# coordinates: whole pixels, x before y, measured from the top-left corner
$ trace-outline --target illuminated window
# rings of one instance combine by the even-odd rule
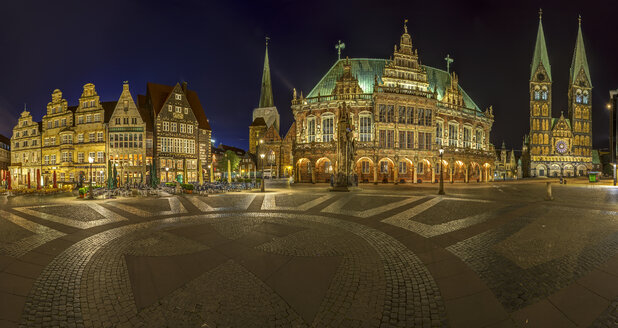
[[[457,147],[458,143],[458,125],[454,124],[449,124],[449,144],[447,145]]]
[[[371,173],[370,172],[370,165],[369,161],[362,161],[361,164],[362,173],[365,174]]]
[[[383,161],[381,162],[380,163],[380,172],[383,173],[388,173],[388,163],[387,161]]]
[[[177,132],[177,123],[173,122],[171,124],[171,132]]]
[[[360,122],[360,141],[362,142],[371,141],[371,115],[369,114],[361,114],[359,118]]]
[[[463,132],[464,146],[466,148],[470,148],[471,146],[471,130],[469,127],[465,127],[464,125],[464,134]]]
[[[168,121],[164,121],[163,124],[163,131],[169,131],[169,123]]]
[[[315,140],[315,132],[316,128],[315,123],[315,117],[311,117],[307,119],[307,130],[308,142],[314,142]]]
[[[329,116],[324,117],[322,118],[323,138],[323,142],[329,142],[333,140],[334,124],[334,117],[329,115]]]
[[[399,173],[401,174],[405,174],[406,172],[407,166],[405,161],[402,161],[398,163],[399,169]]]

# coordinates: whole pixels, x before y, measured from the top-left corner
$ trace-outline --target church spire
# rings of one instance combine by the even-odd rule
[[[578,19],[579,22],[578,31],[572,62],[570,69],[570,83],[574,84],[577,78],[582,68],[588,80],[589,85],[592,86],[586,54],[584,44],[581,27],[581,15]]]
[[[542,22],[542,8],[539,11],[539,23],[534,53],[532,63],[531,71],[531,75],[530,79],[532,80],[539,67],[541,63],[547,73],[548,80],[551,82],[552,81],[551,72],[551,67],[549,62],[543,29]]]
[[[266,46],[264,63],[262,80],[261,87],[261,93],[258,108],[274,107],[273,95],[272,90],[270,70],[269,66],[268,49],[268,42],[270,38],[266,36]]]

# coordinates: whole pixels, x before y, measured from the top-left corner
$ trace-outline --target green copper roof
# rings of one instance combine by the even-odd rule
[[[546,44],[541,19],[539,19],[539,25],[538,29],[537,36],[533,58],[532,62],[531,73],[530,79],[532,80],[534,75],[538,68],[539,64],[542,64],[546,71],[550,82],[552,81],[551,68],[548,57]]]
[[[377,83],[382,83],[382,76],[384,67],[387,63],[387,60],[383,59],[355,58],[350,58],[349,60],[351,67],[351,74],[358,78],[359,85],[365,94],[372,94],[374,87],[374,80],[377,75]],[[336,81],[343,73],[343,66],[346,59],[339,59],[329,70],[307,96],[307,98],[311,98],[321,96],[330,96],[335,86]],[[450,74],[443,70],[423,65],[427,73],[430,93],[436,90],[439,100],[444,97],[445,90],[450,87],[451,79]],[[482,113],[480,109],[462,88],[459,85],[459,89],[463,96],[464,107]]]
[[[579,72],[583,69],[591,86],[591,80],[584,44],[581,27],[581,23],[578,29],[578,33],[572,61],[570,69],[570,82],[573,83],[576,79]]]
[[[368,94],[373,93],[373,89],[375,76],[379,77],[377,82],[381,83],[381,76],[387,60],[379,59],[353,58],[355,59],[349,59],[351,67],[351,74],[357,78],[360,86],[364,93]],[[309,98],[320,96],[326,96],[330,95],[335,86],[337,80],[343,73],[343,66],[346,59],[339,59],[329,70],[307,96]]]
[[[270,70],[269,66],[268,49],[266,45],[263,73],[261,87],[261,91],[259,104],[258,108],[274,107],[274,103],[272,90]]]

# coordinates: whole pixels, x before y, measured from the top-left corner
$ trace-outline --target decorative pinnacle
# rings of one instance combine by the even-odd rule
[[[542,8],[540,8],[538,14],[539,12],[539,19],[541,20],[542,19],[542,15],[543,13]]]
[[[270,37],[266,36],[265,36],[265,44],[267,47],[270,39]]]
[[[408,33],[407,30],[407,25],[408,21],[407,17],[404,21],[404,32],[407,33]]]
[[[580,27],[581,25],[581,15],[578,15],[578,21]]]

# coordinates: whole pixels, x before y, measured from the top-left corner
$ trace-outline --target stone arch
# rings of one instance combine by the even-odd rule
[[[549,168],[549,177],[557,177],[561,176],[561,166],[557,164],[551,164]]]
[[[397,182],[402,183],[410,182],[414,182],[414,170],[415,166],[412,160],[404,156],[399,158],[399,162],[395,165],[398,172]],[[400,171],[402,167],[405,171]]]
[[[575,169],[573,165],[569,164],[565,164],[563,168],[563,176],[567,177],[571,177],[576,175],[575,173]]]
[[[433,175],[432,170],[434,166],[433,167],[433,163],[428,159],[426,158],[422,158],[417,161],[416,171],[417,169],[417,181],[420,182],[432,182],[432,179],[436,177],[434,176]]]
[[[392,159],[387,157],[383,157],[377,161],[378,177],[378,182],[384,182],[382,183],[390,182],[394,182],[394,171],[396,168],[395,163]]]
[[[300,158],[300,159],[296,161],[295,167],[296,173],[296,181],[299,182],[311,182],[311,173],[313,169],[311,164],[312,164],[310,159],[306,158]]]
[[[542,164],[538,164],[536,167],[536,172],[537,176],[549,176],[549,173],[546,165]]]
[[[549,139],[548,134],[544,134],[544,138],[543,142],[544,144],[548,144],[549,143]]]
[[[334,172],[334,167],[335,163],[331,161],[329,157],[322,157],[315,161],[315,178],[316,182],[330,182],[331,176]]]
[[[577,174],[578,176],[582,176],[586,174],[588,169],[587,168],[585,165],[581,164],[580,163],[577,167]]]
[[[358,176],[359,183],[363,182],[367,183],[368,182],[373,182],[374,174],[374,168],[375,164],[373,160],[367,156],[363,156],[358,158],[355,165],[355,171]],[[366,165],[366,169],[367,170],[363,171],[363,165]],[[366,162],[368,164],[362,164]]]
[[[482,173],[480,165],[476,162],[473,161],[469,163],[469,174],[468,172],[469,181],[475,181],[479,182],[482,181]]]

